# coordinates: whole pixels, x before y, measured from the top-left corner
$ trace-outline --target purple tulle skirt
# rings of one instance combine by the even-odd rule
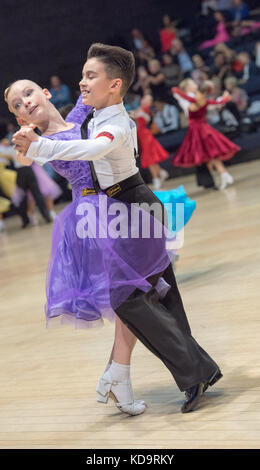
[[[174,255],[174,250],[166,248],[167,244],[167,238],[173,238],[172,234],[167,232],[160,222],[148,213],[134,206],[111,199],[104,195],[92,195],[87,197],[79,197],[64,209],[57,217],[54,222],[51,254],[47,270],[46,289],[47,301],[45,307],[47,327],[53,326],[57,323],[71,323],[77,328],[86,328],[103,325],[104,318],[112,322],[115,317],[115,309],[126,300],[133,291],[137,288],[145,292],[151,290],[151,284],[146,280],[149,276],[164,271]],[[156,287],[160,296],[164,296],[169,287],[161,277]]]

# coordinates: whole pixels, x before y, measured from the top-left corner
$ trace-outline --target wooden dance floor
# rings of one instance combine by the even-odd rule
[[[97,380],[104,370],[113,342],[114,324],[107,323],[102,329],[76,330],[68,326],[49,330],[45,329],[44,305],[45,299],[44,282],[51,241],[51,227],[41,222],[40,226],[21,230],[19,217],[7,218],[7,232],[0,235],[1,316],[0,321],[0,377],[1,381],[0,408],[0,448],[7,448],[169,448],[259,448],[260,436],[260,249],[260,200],[259,196],[260,178],[260,161],[255,161],[230,167],[236,183],[225,191],[209,192],[196,188],[194,175],[168,181],[164,188],[175,187],[183,183],[189,196],[197,200],[197,208],[185,231],[185,243],[180,252],[176,275],[194,336],[220,365],[224,375],[223,379],[207,391],[198,411],[183,415],[179,410],[185,396],[177,388],[168,370],[138,341],[132,360],[132,379],[136,398],[147,400],[148,408],[142,416],[130,417],[117,411],[112,400],[106,405],[96,402],[95,388]]]

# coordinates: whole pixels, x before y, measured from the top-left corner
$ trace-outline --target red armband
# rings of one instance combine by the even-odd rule
[[[112,142],[114,139],[114,137],[111,133],[107,132],[103,131],[105,132],[102,132],[96,136],[96,138],[101,137],[106,137],[110,139]]]

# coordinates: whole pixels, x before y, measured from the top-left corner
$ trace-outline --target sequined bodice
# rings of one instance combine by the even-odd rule
[[[56,160],[49,162],[55,171],[68,180],[72,188],[72,192],[73,200],[81,195],[81,189],[88,187],[93,187],[93,186],[90,168],[88,161],[69,161]],[[75,123],[73,128],[66,131],[60,132],[46,137],[52,140],[77,140],[81,139],[80,124]]]

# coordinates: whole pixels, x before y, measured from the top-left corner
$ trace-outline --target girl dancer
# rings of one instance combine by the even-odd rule
[[[236,152],[240,150],[240,148],[212,127],[206,121],[206,114],[208,105],[223,105],[230,100],[230,96],[227,92],[218,100],[207,99],[207,95],[211,93],[214,85],[209,81],[205,81],[202,85],[199,92],[195,82],[189,78],[180,83],[180,88],[174,87],[172,90],[175,95],[178,95],[190,103],[189,110],[189,127],[182,144],[178,150],[174,158],[174,166],[189,167],[200,165],[207,163],[209,170],[216,169],[220,175],[221,179],[220,189],[225,189],[227,185],[233,183],[233,178],[227,171],[222,161],[232,158]],[[187,87],[193,90],[195,96],[191,97],[186,94]]]
[[[148,168],[152,176],[153,188],[155,190],[159,190],[163,182],[169,176],[168,172],[160,167],[159,163],[165,160],[169,157],[169,153],[164,149],[151,133],[147,126],[151,119],[149,112],[153,100],[151,95],[145,95],[142,99],[139,108],[131,113],[131,115],[135,120],[137,124],[137,128],[138,146],[140,154],[141,164],[141,168]]]
[[[122,303],[136,288],[147,290],[151,287],[145,279],[149,276],[162,271],[169,263],[168,255],[162,247],[163,239],[135,239],[86,237],[80,238],[76,231],[78,219],[77,210],[81,203],[88,203],[98,210],[99,225],[104,226],[107,222],[103,220],[104,214],[98,208],[98,196],[93,190],[93,185],[89,163],[85,161],[66,162],[57,160],[51,163],[54,169],[71,183],[73,194],[73,202],[58,215],[54,223],[52,250],[47,275],[47,296],[46,311],[47,325],[60,316],[64,322],[74,322],[77,327],[91,327],[104,324],[102,319],[115,320],[114,309]],[[35,83],[28,80],[18,80],[7,89],[5,95],[9,108],[16,116],[29,124],[33,122],[39,128],[43,135],[53,140],[73,140],[81,138],[80,127],[91,107],[83,105],[80,97],[77,105],[67,117],[65,122],[50,101],[51,96],[47,89],[42,89]],[[134,401],[130,378],[130,356],[136,341],[135,337],[117,317],[115,340],[107,370],[113,371],[113,379],[117,384],[113,383],[110,391],[120,410],[133,415],[143,413],[145,409],[144,402]],[[108,207],[116,201],[102,193]],[[156,253],[153,260],[147,259],[147,253]],[[24,164],[29,159],[24,159]],[[88,195],[88,189],[92,190]]]
[[[95,107],[93,116],[87,117],[81,127],[82,138],[87,139],[88,122],[90,129],[89,141],[77,140],[73,142],[55,141],[39,137],[30,129],[19,131],[13,138],[16,147],[30,158],[42,164],[48,161],[61,160],[65,163],[72,160],[89,160],[93,175],[94,193],[98,194],[101,187],[108,196],[131,205],[131,209],[144,202],[154,212],[154,204],[163,212],[160,202],[144,183],[135,164],[134,153],[136,146],[135,130],[122,103],[123,98],[134,77],[134,58],[132,53],[119,47],[93,43],[88,52],[88,59],[83,68],[83,77],[80,84],[84,102]],[[186,399],[181,412],[189,412],[197,406],[206,388],[220,379],[222,375],[217,365],[192,337],[170,262],[161,272],[161,256],[165,251],[165,239],[159,240],[160,249],[158,253],[156,236],[152,235],[143,246],[140,238],[136,240],[136,250],[132,250],[132,238],[126,241],[122,255],[129,256],[129,250],[135,254],[142,245],[143,250],[134,267],[138,266],[142,256],[147,272],[151,271],[151,265],[155,264],[156,274],[145,280],[150,284],[146,293],[139,288],[135,289],[116,310],[117,314],[127,326],[166,366],[170,370],[180,389],[186,393]],[[99,393],[106,400],[113,384],[112,364],[108,374],[104,374]],[[169,289],[167,295],[162,297],[156,293],[160,281],[167,282]],[[107,274],[115,259],[110,256],[107,268],[101,272]],[[128,284],[123,279],[122,289],[126,288]],[[154,213],[153,224],[158,220]],[[14,105],[14,95],[9,103]],[[120,289],[116,289],[115,294],[120,293]],[[103,300],[105,292],[103,288],[102,292]],[[153,258],[158,256],[157,263]],[[30,111],[37,109],[33,106]],[[120,279],[122,283],[122,273]]]

